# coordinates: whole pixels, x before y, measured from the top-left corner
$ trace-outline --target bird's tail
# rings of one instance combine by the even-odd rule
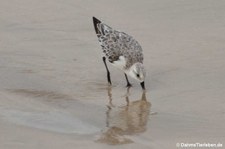
[[[94,17],[93,18],[93,22],[96,34],[97,34],[97,36],[101,34],[101,33],[99,29],[98,24],[102,23],[101,22],[101,21]]]

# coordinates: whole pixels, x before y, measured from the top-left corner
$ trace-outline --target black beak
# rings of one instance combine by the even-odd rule
[[[143,90],[145,90],[145,86],[144,81],[140,83],[141,86]]]

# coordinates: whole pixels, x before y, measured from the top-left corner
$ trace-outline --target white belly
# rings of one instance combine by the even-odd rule
[[[121,71],[125,71],[126,62],[126,58],[125,60],[124,56],[120,56],[118,60],[113,62],[114,63],[110,63],[117,68],[123,70]]]

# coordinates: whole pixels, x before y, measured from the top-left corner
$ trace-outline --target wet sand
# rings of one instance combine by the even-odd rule
[[[176,143],[222,143],[225,147],[225,78],[225,43],[225,2],[221,1],[207,0],[203,1],[197,0],[179,1],[181,0],[149,1],[105,1],[101,0],[94,2],[89,0],[85,1],[78,0],[74,1],[49,0],[45,1],[13,0],[13,1],[0,1],[0,134],[0,148],[8,149],[53,148],[77,149],[90,148],[127,148],[131,149],[138,148],[149,149],[176,148]],[[93,15],[115,28],[132,35],[140,42],[144,51],[144,63],[147,69],[146,87],[148,91],[144,95],[139,84],[130,79],[133,85],[128,91],[123,73],[109,65],[112,77],[112,87],[107,86],[105,69],[101,59],[101,51],[97,41],[92,22]]]

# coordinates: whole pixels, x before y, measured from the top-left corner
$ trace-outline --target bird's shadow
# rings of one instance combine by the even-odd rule
[[[127,88],[127,91],[125,97],[126,101],[126,105],[124,106],[118,106],[114,104],[113,105],[113,100],[112,89],[109,85],[108,89],[108,93],[109,103],[107,106],[106,117],[106,127],[102,132],[100,136],[97,140],[97,142],[105,143],[111,145],[126,144],[134,142],[131,138],[132,135],[139,134],[145,132],[147,129],[147,124],[149,119],[151,104],[146,98],[146,93],[142,92],[140,99],[130,102],[129,95],[130,97],[130,88]]]

